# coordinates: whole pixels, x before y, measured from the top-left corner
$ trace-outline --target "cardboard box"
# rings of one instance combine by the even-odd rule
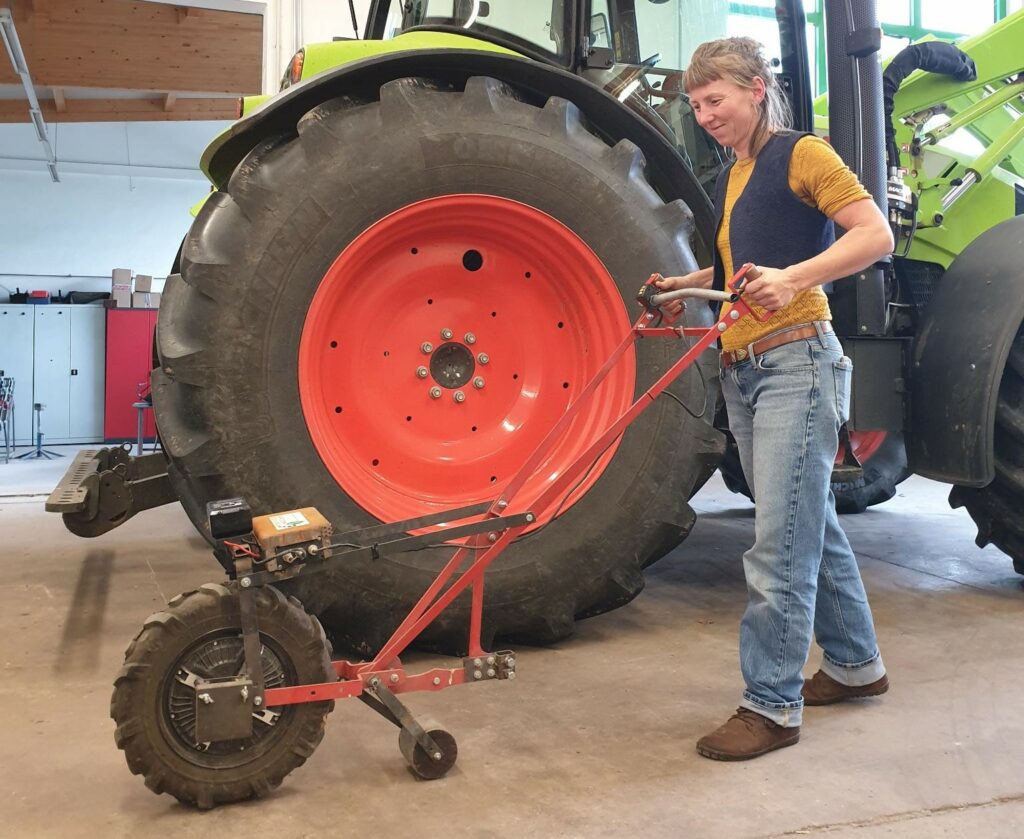
[[[146,275],[136,275],[134,288],[135,292],[152,292],[152,283],[153,279],[152,276]]]
[[[117,308],[130,308],[132,304],[132,294],[129,286],[114,285],[111,296]]]
[[[131,294],[131,304],[132,308],[138,308],[147,309],[158,308],[161,294],[154,292],[139,292],[137,291]]]
[[[112,279],[111,298],[115,303],[118,308],[128,308],[132,306],[131,291],[131,269],[113,269],[112,274]]]

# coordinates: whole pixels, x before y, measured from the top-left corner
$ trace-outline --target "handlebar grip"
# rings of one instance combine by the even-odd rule
[[[738,293],[742,291],[745,285],[748,280],[757,280],[761,275],[761,271],[752,263],[745,263],[734,275],[729,284],[729,288],[733,291]]]

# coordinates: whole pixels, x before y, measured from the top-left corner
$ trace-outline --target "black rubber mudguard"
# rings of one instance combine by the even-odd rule
[[[986,231],[956,258],[941,280],[914,343],[911,377],[911,426],[908,438],[909,466],[914,472],[944,482],[977,487],[988,485],[994,477],[994,433],[999,386],[1011,345],[1024,317],[1024,217],[1018,215]]]
[[[355,96],[375,100],[383,83],[401,78],[423,76],[462,88],[469,77],[482,76],[499,79],[515,87],[526,101],[540,107],[553,95],[573,102],[589,122],[591,128],[611,146],[626,138],[641,148],[647,163],[647,179],[665,202],[681,198],[692,211],[700,244],[705,247],[714,228],[712,204],[672,144],[651,125],[599,87],[572,73],[532,60],[487,51],[438,49],[389,53],[346,64],[289,89],[238,122],[211,144],[204,153],[200,164],[219,188],[223,186],[240,161],[262,140],[275,134],[292,134],[299,119],[318,104],[340,96]],[[711,253],[695,253],[700,263],[706,265]]]

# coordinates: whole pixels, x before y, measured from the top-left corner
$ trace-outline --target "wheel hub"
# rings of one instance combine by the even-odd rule
[[[456,342],[448,342],[443,344],[434,351],[430,359],[430,372],[434,381],[442,387],[450,389],[460,388],[470,381],[476,368],[476,362],[472,351],[464,344]]]

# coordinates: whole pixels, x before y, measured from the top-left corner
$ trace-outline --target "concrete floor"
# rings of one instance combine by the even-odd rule
[[[847,839],[1024,836],[1024,589],[1005,555],[973,546],[974,527],[963,512],[948,509],[943,486],[915,478],[904,483],[896,500],[843,522],[861,561],[893,687],[888,696],[856,705],[807,709],[801,744],[745,764],[707,762],[694,752],[694,739],[724,721],[738,701],[737,625],[744,603],[740,555],[752,538],[752,507],[714,479],[694,500],[701,517],[691,538],[649,573],[647,588],[630,606],[580,624],[576,637],[549,649],[520,649],[518,680],[409,697],[412,708],[443,721],[459,739],[460,763],[441,782],[418,782],[405,770],[394,730],[358,702],[338,702],[319,750],[268,799],[201,813],[146,790],[115,747],[107,702],[124,650],[145,617],[176,593],[217,577],[212,559],[177,505],[150,511],[95,542],[73,538],[32,493],[50,489],[68,462],[0,465],[0,518],[4,571],[0,589],[0,711],[7,733],[0,744],[0,835],[18,837],[274,835],[287,837],[365,833],[493,837],[722,837],[833,836]],[[438,661],[410,655],[406,665]]]

